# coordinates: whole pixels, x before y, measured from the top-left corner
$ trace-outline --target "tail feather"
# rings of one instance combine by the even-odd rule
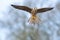
[[[33,24],[37,24],[41,22],[41,21],[37,16],[34,16],[30,17],[29,21],[28,19],[29,23]]]

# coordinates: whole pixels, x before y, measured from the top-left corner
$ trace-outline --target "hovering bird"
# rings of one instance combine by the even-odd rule
[[[22,10],[23,10],[30,13],[31,15],[30,19],[28,21],[31,23],[35,23],[33,24],[38,23],[39,23],[40,19],[36,16],[37,13],[41,13],[52,10],[53,8],[54,7],[42,8],[39,9],[35,8],[31,8],[24,6],[14,5],[10,5],[17,9]]]

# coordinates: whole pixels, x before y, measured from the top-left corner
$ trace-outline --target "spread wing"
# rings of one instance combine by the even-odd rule
[[[40,13],[52,10],[54,8],[40,8],[42,9],[37,9],[37,13]]]
[[[10,5],[17,9],[26,11],[31,13],[31,11],[32,9],[28,7],[24,6],[14,5]]]

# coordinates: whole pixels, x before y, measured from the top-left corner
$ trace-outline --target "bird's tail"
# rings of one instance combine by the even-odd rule
[[[29,20],[27,21],[32,24],[37,24],[41,22],[42,21],[38,18],[40,17],[35,16],[31,16]]]

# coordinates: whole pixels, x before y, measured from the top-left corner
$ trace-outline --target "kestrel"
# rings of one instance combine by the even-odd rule
[[[30,13],[31,15],[30,19],[28,21],[31,23],[35,23],[33,24],[38,23],[39,23],[40,19],[35,15],[38,13],[40,13],[52,10],[53,8],[54,7],[42,8],[39,9],[35,8],[31,8],[24,6],[14,5],[10,5],[17,9],[22,10],[23,10]]]

